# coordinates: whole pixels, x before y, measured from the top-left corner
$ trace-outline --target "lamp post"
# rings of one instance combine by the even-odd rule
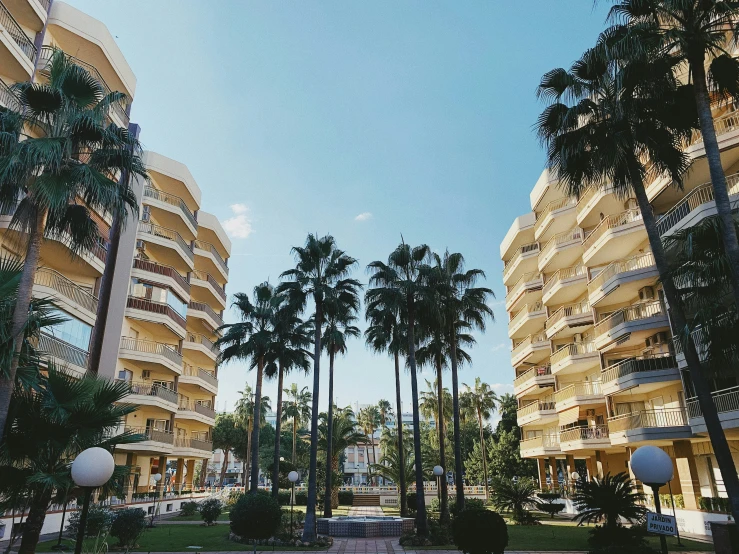
[[[655,509],[657,513],[661,514],[661,507],[659,495],[659,488],[672,480],[673,474],[673,468],[672,461],[668,454],[658,447],[652,446],[642,446],[633,453],[631,459],[631,467],[633,472],[637,479],[652,489],[655,503]],[[665,535],[660,535],[660,541],[662,554],[668,554],[666,539]]]
[[[155,501],[154,503],[152,517],[150,521],[150,527],[154,527],[154,521],[156,517],[157,511],[157,502],[159,498],[161,493],[160,491],[159,484],[162,479],[162,473],[158,473],[151,476],[154,480],[155,484]]]
[[[441,505],[441,490],[440,483],[441,477],[444,473],[444,469],[441,465],[436,465],[433,469],[433,473],[437,480],[437,495]]]
[[[571,478],[571,482],[570,487],[571,489],[571,493],[574,493],[576,487],[576,483],[579,481],[580,477],[579,473],[577,471],[573,471],[570,476]]]
[[[292,485],[291,502],[291,528],[290,526],[291,532],[291,541],[294,533],[293,526],[293,510],[295,494],[295,483],[299,478],[299,473],[294,470],[288,473],[288,478]]]
[[[109,481],[115,469],[115,462],[110,452],[102,448],[94,447],[82,451],[74,460],[71,467],[71,476],[75,484],[83,489],[84,495],[84,500],[79,522],[79,526],[75,548],[75,554],[81,554],[92,493],[94,489],[103,485]]]

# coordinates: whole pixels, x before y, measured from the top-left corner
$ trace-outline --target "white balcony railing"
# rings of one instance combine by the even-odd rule
[[[664,355],[660,356],[653,356],[635,357],[626,359],[607,367],[602,371],[601,380],[605,383],[613,381],[631,374],[672,369],[677,368],[676,358],[671,355]]]
[[[595,325],[594,330],[595,337],[606,333],[617,326],[625,322],[642,320],[658,316],[664,315],[664,307],[660,301],[652,301],[638,304],[637,304],[620,309],[610,314],[606,317],[602,319]]]
[[[615,416],[608,419],[608,426],[610,433],[620,432],[642,428],[657,428],[687,426],[688,424],[687,414],[683,408],[668,408],[670,409],[650,410],[643,410],[621,415]]]
[[[548,329],[552,328],[557,322],[567,317],[585,315],[592,315],[592,310],[588,301],[582,301],[582,302],[564,306],[562,306],[553,313],[546,321],[545,326]]]
[[[712,397],[718,413],[723,413],[739,411],[739,386],[733,387],[713,392]],[[687,410],[690,418],[699,418],[703,415],[697,398],[692,398],[687,400]]]
[[[528,304],[523,307],[516,314],[509,322],[509,329],[515,328],[518,324],[522,322],[524,318],[531,314],[536,314],[540,313],[543,314],[544,310],[543,304],[540,300],[532,304]]]
[[[560,431],[560,443],[575,441],[601,440],[609,437],[609,430],[607,425],[597,425],[595,426],[589,426],[577,427]]]
[[[561,269],[552,274],[543,286],[542,292],[544,296],[557,284],[563,281],[578,277],[587,276],[587,267],[580,265],[570,267]]]
[[[598,381],[585,381],[587,382],[582,382],[571,384],[556,392],[554,396],[555,402],[560,403],[576,397],[599,397],[603,395],[601,388],[601,383]]]
[[[616,229],[623,227],[637,221],[641,221],[642,217],[639,209],[632,209],[621,213],[605,217],[593,231],[583,240],[583,246],[586,251],[589,248],[602,236],[609,230]]]
[[[518,375],[514,380],[514,388],[518,388],[527,382],[536,378],[551,375],[551,366],[547,365],[548,366],[535,367],[531,368],[524,372]]]
[[[632,257],[625,260],[619,260],[615,261],[610,264],[588,282],[588,291],[591,295],[597,290],[604,285],[607,280],[619,274],[641,269],[649,268],[656,266],[652,252],[647,252]]]
[[[550,363],[555,364],[563,360],[568,357],[573,356],[592,353],[597,351],[593,342],[576,342],[564,346],[558,349],[550,358]]]
[[[576,243],[583,240],[583,229],[576,227],[572,229],[556,235],[549,239],[542,250],[539,258],[547,258],[554,249],[564,244],[571,243]]]
[[[506,295],[506,303],[509,304],[514,298],[518,297],[529,284],[533,288],[541,285],[543,280],[541,274],[535,270],[521,275],[517,281],[510,287]]]

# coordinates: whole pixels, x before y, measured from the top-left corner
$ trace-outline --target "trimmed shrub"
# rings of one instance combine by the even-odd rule
[[[223,511],[223,503],[217,499],[209,499],[200,503],[199,510],[202,519],[206,525],[213,525],[217,520]]]
[[[289,491],[279,490],[278,493],[278,499],[277,499],[280,506],[289,506],[290,504],[291,492]]]
[[[303,491],[299,491],[295,493],[295,505],[303,506],[307,506],[308,501],[308,497],[307,492]]]
[[[537,506],[540,510],[550,515],[551,518],[554,518],[554,515],[562,511],[565,507],[565,503],[551,502],[540,502]]]
[[[290,528],[291,516],[290,508],[282,509],[282,515],[280,528],[276,537],[282,540],[293,540],[300,537],[300,529],[302,529],[305,517],[305,513],[301,511],[294,511],[292,519],[293,523],[292,531]]]
[[[242,497],[230,512],[230,528],[233,533],[245,539],[256,540],[270,539],[280,528],[282,517],[282,511],[278,503],[268,495],[249,494]]]
[[[407,506],[409,511],[416,512],[417,510],[417,496],[415,492],[411,492],[413,493],[408,493],[406,494],[407,502]]]
[[[714,497],[701,497],[699,500],[699,506],[701,510],[722,513],[729,513],[730,509],[730,503],[728,498]]]
[[[147,522],[146,513],[140,508],[129,508],[116,511],[114,519],[110,529],[110,535],[117,538],[120,547],[128,549],[135,547],[137,541],[147,526]]]
[[[507,529],[504,519],[497,513],[489,510],[465,509],[455,517],[452,528],[454,544],[466,554],[503,554],[504,550],[508,544],[508,536]]]
[[[107,534],[113,521],[113,514],[110,509],[102,506],[91,504],[89,508],[85,531],[85,537],[91,537],[98,536]],[[76,537],[79,529],[79,521],[81,510],[70,513],[66,531],[69,536]],[[83,505],[80,501],[79,506]]]
[[[198,503],[194,501],[189,501],[181,503],[180,511],[180,515],[185,516],[191,516],[195,514],[198,510]]]
[[[445,546],[453,544],[452,531],[451,526],[447,524],[443,524],[438,520],[430,517],[428,521],[429,527],[429,538],[433,546]]]
[[[351,506],[353,503],[354,494],[352,490],[347,491],[343,491],[339,490],[338,495],[339,505]]]

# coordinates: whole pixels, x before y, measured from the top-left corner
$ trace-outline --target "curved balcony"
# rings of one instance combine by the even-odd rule
[[[592,325],[593,321],[593,312],[587,300],[579,303],[563,306],[556,310],[547,320],[545,325],[547,337],[551,339],[555,336],[562,337],[568,337],[581,332],[583,327]]]
[[[577,227],[554,236],[546,243],[537,260],[537,266],[538,270],[543,272],[546,268],[551,271],[571,266],[577,262],[582,254],[582,250],[583,230]]]
[[[216,394],[218,389],[218,380],[215,374],[211,371],[198,367],[193,366],[188,364],[184,364],[181,375],[179,379],[179,387],[190,385],[206,390],[212,394]]]
[[[530,272],[536,269],[537,256],[540,250],[540,244],[537,242],[523,245],[517,249],[513,255],[508,261],[504,262],[503,279],[505,285],[508,286],[516,282],[519,276]]]
[[[54,303],[59,307],[94,326],[98,305],[98,298],[57,271],[46,267],[38,268],[34,278],[33,292],[35,297],[53,297]]]
[[[66,369],[76,374],[82,375],[87,372],[88,362],[88,352],[72,345],[49,334],[41,331],[38,341],[37,348],[43,355],[52,359],[57,367]]]
[[[210,331],[214,332],[225,323],[224,322],[221,315],[217,313],[206,303],[190,301],[188,305],[188,318],[197,318],[206,323]]]
[[[612,186],[608,185],[606,186],[591,186],[582,194],[577,205],[577,213],[576,217],[577,225],[584,228],[589,228],[598,224],[602,214],[616,213],[624,209],[624,201],[615,194]]]
[[[599,365],[600,361],[600,353],[593,342],[575,342],[561,347],[551,355],[550,361],[552,368],[552,373],[556,375],[561,375],[581,372]]]
[[[213,453],[213,441],[186,437],[175,437],[174,442],[174,454],[179,456],[208,457]]]
[[[150,324],[158,326],[151,329],[153,333],[161,332],[162,327],[166,327],[177,337],[181,338],[185,337],[186,320],[168,304],[134,296],[129,296],[127,301],[126,316]]]
[[[182,355],[178,352],[174,346],[149,340],[121,337],[121,341],[119,349],[119,358],[136,361],[142,368],[147,369],[161,370],[162,366],[178,375],[182,370]]]
[[[612,312],[595,324],[594,328],[595,344],[598,349],[602,349],[611,344],[618,342],[619,346],[627,347],[642,343],[647,336],[654,334],[657,329],[668,327],[668,322],[664,306],[660,301],[656,300],[626,307]]]
[[[575,224],[577,199],[573,197],[565,197],[552,201],[547,204],[542,211],[537,214],[537,219],[535,224],[534,235],[535,240],[545,242],[555,235],[567,230]]]
[[[228,279],[229,269],[226,260],[221,255],[213,244],[202,240],[194,240],[194,250],[195,254],[202,257],[208,261],[205,271],[211,272],[211,268],[221,274],[224,280]]]
[[[557,421],[558,417],[555,408],[555,403],[551,401],[535,401],[517,410],[517,421],[519,426],[523,426],[529,424],[536,424],[536,425],[549,423]]]
[[[580,264],[558,270],[548,278],[542,289],[543,292],[542,299],[546,305],[565,303],[573,301],[585,292],[585,284],[588,278],[588,268]]]
[[[170,223],[174,226],[181,221],[185,223],[193,237],[197,236],[197,220],[195,215],[189,208],[183,199],[176,195],[161,190],[149,185],[144,188],[144,203],[161,210],[157,215],[157,220],[162,219],[161,223]]]
[[[561,453],[560,446],[560,438],[559,433],[553,434],[541,435],[528,439],[524,439],[520,441],[520,448],[521,456],[527,458],[547,456],[553,456]]]
[[[739,386],[729,388],[713,392],[712,397],[722,425],[723,429],[734,429],[739,427]],[[687,410],[689,418],[689,422],[693,432],[704,434],[707,432],[703,414],[697,398],[698,397],[687,399]]]
[[[582,258],[584,263],[590,266],[595,266],[609,263],[624,258],[648,238],[639,209],[631,209],[618,214],[606,216],[591,233],[584,239]]]
[[[146,248],[151,248],[155,253],[155,257],[169,265],[181,268],[186,268],[188,272],[194,268],[194,253],[190,246],[177,231],[147,222],[139,222],[137,237],[146,242]]]
[[[671,445],[673,440],[685,439],[692,437],[692,432],[688,422],[687,414],[683,408],[667,408],[658,410],[643,410],[608,418],[609,437],[612,445],[618,445],[627,444],[636,445],[647,442],[653,444],[657,441],[666,441],[664,445]]]
[[[143,435],[144,441],[130,444],[120,444],[116,446],[116,450],[159,453],[166,455],[171,455],[174,442],[174,435],[172,432],[143,427],[126,426],[124,431]]]
[[[588,449],[602,449],[610,447],[609,430],[607,425],[590,426],[576,427],[560,431],[560,446],[563,451],[568,451]]]
[[[227,297],[224,288],[208,273],[203,271],[195,270],[192,272],[190,282],[192,286],[200,287],[206,294],[208,300],[221,306],[222,310],[226,308],[226,303]]]
[[[549,356],[551,350],[550,343],[544,331],[540,330],[539,332],[529,335],[515,345],[511,353],[511,362],[513,367],[519,367],[522,363],[531,364],[536,364],[541,362]]]
[[[542,274],[535,271],[521,275],[518,280],[508,291],[506,295],[506,311],[515,311],[519,306],[519,301],[523,299],[528,293],[540,291],[544,283]],[[542,297],[540,295],[534,300],[538,300]]]
[[[655,356],[634,357],[623,360],[611,365],[603,370],[601,376],[603,394],[610,395],[626,391],[632,392],[635,387],[642,387],[636,393],[645,393],[663,386],[672,382],[680,382],[680,374],[675,356],[669,355]]]
[[[536,329],[540,328],[543,322],[546,318],[546,310],[542,302],[539,301],[532,304],[523,306],[519,312],[510,320],[508,327],[508,334],[510,339],[521,338],[526,336]]]
[[[215,412],[211,407],[202,404],[196,401],[189,400],[180,395],[176,417],[178,419],[185,419],[197,421],[209,425],[213,425],[215,418]]]
[[[152,261],[134,257],[131,276],[159,284],[176,292],[182,298],[189,300],[191,291],[191,285],[175,268],[157,263]]]
[[[220,351],[209,338],[201,334],[197,334],[188,332],[182,345],[183,350],[187,350],[188,357],[198,364],[209,365],[216,361]]]
[[[626,259],[614,261],[588,282],[588,294],[591,305],[595,305],[607,298],[608,303],[615,304],[626,302],[637,295],[640,288],[654,283],[659,276],[652,252],[646,252]]]
[[[178,399],[176,391],[149,381],[143,381],[139,382],[129,382],[131,391],[129,395],[126,399],[130,403],[155,407],[160,408],[167,411],[174,412],[177,408]]]
[[[598,381],[586,381],[568,385],[555,393],[554,396],[557,411],[562,411],[575,406],[594,405],[599,405],[604,404],[605,398],[601,388],[601,383]]]
[[[0,1],[0,61],[3,65],[4,72],[16,81],[27,81],[32,75],[37,50],[32,39],[30,39],[5,5]]]
[[[555,379],[551,372],[551,367],[547,365],[545,366],[533,367],[517,375],[514,381],[514,394],[518,397],[522,397],[528,394],[537,394],[547,388],[553,387],[555,383]]]

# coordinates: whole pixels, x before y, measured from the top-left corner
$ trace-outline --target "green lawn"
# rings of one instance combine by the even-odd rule
[[[178,522],[185,521],[202,521],[202,516],[198,513],[190,516],[177,515],[171,518],[162,518],[166,521],[174,521]],[[224,512],[219,516],[218,521],[229,521],[229,512]]]

